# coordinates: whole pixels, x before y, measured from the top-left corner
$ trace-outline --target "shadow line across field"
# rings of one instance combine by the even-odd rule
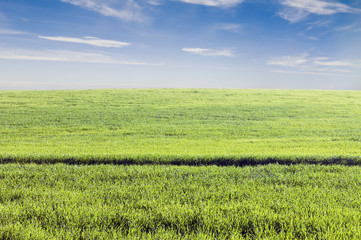
[[[306,156],[284,157],[276,157],[270,156],[266,157],[242,156],[233,156],[229,157],[221,156],[188,157],[174,156],[152,156],[130,157],[109,156],[107,157],[82,156],[66,157],[52,157],[42,156],[38,157],[26,156],[19,157],[11,156],[3,156],[0,160],[0,164],[8,164],[12,163],[25,164],[35,163],[36,164],[55,164],[60,163],[70,165],[101,165],[105,164],[110,165],[163,165],[186,166],[252,166],[272,164],[288,165],[299,164],[337,165],[354,166],[361,165],[361,156]]]

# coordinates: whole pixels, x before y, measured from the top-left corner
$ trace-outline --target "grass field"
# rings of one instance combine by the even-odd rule
[[[119,163],[154,164],[161,163],[195,165],[205,164],[228,165],[243,165],[267,163],[328,163],[359,164],[361,159],[361,91],[316,91],[294,90],[236,90],[174,89],[126,90],[38,91],[0,91],[0,162],[75,163]]]
[[[361,139],[361,91],[249,90],[161,89],[140,89],[134,90],[0,91],[0,208],[0,239],[234,239],[361,239],[361,165]]]
[[[301,165],[291,166],[277,165],[238,167],[197,166],[116,166],[112,165],[80,166],[72,166],[60,164],[50,165],[27,165],[10,164],[0,166],[0,239],[182,239],[346,239],[361,239],[361,166],[331,166]]]

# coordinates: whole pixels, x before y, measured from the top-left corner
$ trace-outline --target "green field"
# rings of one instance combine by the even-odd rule
[[[361,239],[361,91],[249,90],[183,89],[123,89],[119,90],[16,91],[0,91],[0,239],[238,239]]]
[[[82,166],[72,166],[60,164],[50,165],[25,165],[9,164],[0,167],[0,239],[182,239],[346,239],[361,239],[361,166],[331,166],[301,165],[291,166],[277,165],[237,167],[200,166],[116,166],[112,165]]]
[[[207,164],[226,165],[243,165],[267,163],[328,163],[359,164],[361,159],[361,91],[254,90],[175,89],[132,89],[128,90],[15,91],[0,91],[0,162],[73,163],[119,163],[134,163],[138,164],[161,163],[195,165]]]

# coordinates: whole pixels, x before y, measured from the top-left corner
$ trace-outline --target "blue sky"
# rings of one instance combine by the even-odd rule
[[[308,0],[128,0],[0,0],[0,90],[13,89],[79,89],[102,88],[241,88],[302,89],[344,89],[361,90],[361,0],[340,1]]]

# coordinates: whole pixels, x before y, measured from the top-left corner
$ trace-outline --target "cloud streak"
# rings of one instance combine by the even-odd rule
[[[131,45],[131,43],[117,41],[111,40],[106,40],[93,37],[76,38],[59,36],[55,37],[43,36],[38,36],[38,38],[43,39],[55,41],[85,44],[100,47],[105,47],[110,48],[114,47],[115,48],[119,48]]]
[[[29,33],[21,31],[15,30],[4,28],[0,28],[0,35],[28,35]]]
[[[281,70],[274,70],[271,72],[288,73],[310,74],[319,75],[332,75],[336,73],[348,73],[352,72],[357,69],[361,69],[361,60],[335,60],[328,57],[310,57],[305,53],[299,56],[285,56],[271,59],[266,62],[268,63],[266,64],[285,68]]]
[[[318,72],[302,71],[295,71],[279,70],[273,70],[275,71],[270,71],[276,73],[289,74],[293,74],[310,75],[315,75],[328,76],[332,76],[336,75],[334,73]]]
[[[13,60],[43,61],[68,62],[93,63],[113,64],[132,65],[157,66],[164,65],[157,63],[151,63],[132,61],[121,60],[113,58],[113,57],[97,53],[72,51],[58,50],[36,51],[22,50],[24,49],[6,49],[4,50],[0,50],[0,59]]]
[[[280,3],[286,8],[283,11],[279,12],[279,16],[292,23],[300,21],[307,17],[309,14],[326,15],[330,15],[338,13],[361,13],[361,9],[353,8],[345,4],[337,2],[326,1],[320,0],[285,0]]]
[[[234,55],[231,49],[216,50],[212,49],[198,48],[183,48],[182,51],[198,55],[207,56],[223,56],[230,57]]]
[[[243,27],[241,24],[229,23],[217,23],[219,24],[214,24],[212,28],[217,31],[226,31],[236,33],[242,33]]]
[[[286,56],[272,59],[267,62],[268,65],[275,65],[287,67],[296,67],[304,64],[308,62],[309,60],[305,57],[307,57],[307,54],[303,54],[300,56]]]
[[[235,6],[244,2],[244,0],[176,0],[178,1],[193,4],[203,5],[207,6],[220,7],[226,7],[226,8]]]
[[[137,3],[135,0],[126,0],[118,1],[123,4],[120,6],[113,6],[112,1],[106,0],[59,0],[85,9],[97,12],[105,16],[109,16],[117,18],[124,21],[131,21],[142,22],[146,20],[141,11],[141,7]]]

